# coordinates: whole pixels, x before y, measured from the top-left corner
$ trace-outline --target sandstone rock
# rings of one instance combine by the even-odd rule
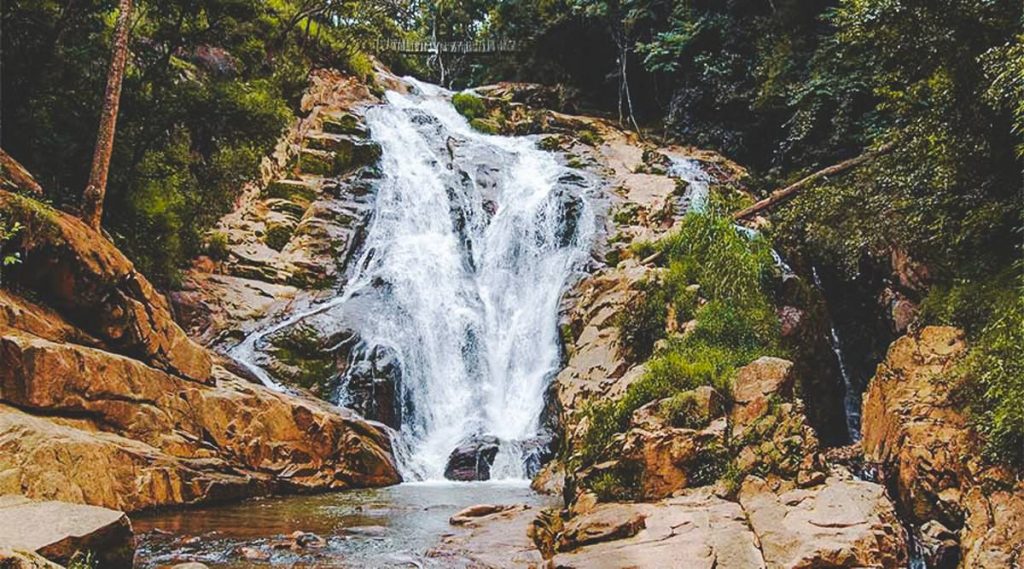
[[[960,567],[1010,567],[1020,563],[1020,544],[1024,539],[1024,485],[1005,469],[987,464],[977,451],[980,443],[957,404],[949,399],[949,386],[956,378],[936,380],[951,371],[967,348],[962,331],[949,327],[925,327],[919,334],[903,336],[893,343],[870,383],[864,398],[862,428],[865,460],[879,464],[886,479],[895,489],[899,503],[910,515],[911,521],[922,526],[921,533],[944,550],[951,550],[936,523],[960,535]]]
[[[197,562],[185,562],[187,563],[182,563],[171,566],[169,569],[210,569],[207,565]]]
[[[543,466],[535,476],[531,482],[531,489],[542,494],[557,495],[561,495],[564,489],[565,483],[565,466],[560,460],[552,460]]]
[[[881,485],[851,479],[829,478],[825,483],[812,490],[799,489],[777,494],[769,489],[765,481],[756,477],[748,477],[739,494],[739,501],[760,544],[766,566],[770,568],[855,567],[902,567],[906,565],[906,545],[898,518]]]
[[[543,562],[541,555],[528,536],[528,529],[537,512],[532,508],[519,505],[485,516],[473,518],[453,528],[453,534],[444,537],[439,545],[426,554],[445,567],[517,568],[542,566]]]
[[[742,437],[745,431],[753,422],[767,413],[772,399],[782,400],[788,398],[792,393],[794,382],[790,372],[793,363],[777,358],[763,357],[739,369],[733,382],[732,397],[734,404],[729,415],[734,437]]]
[[[560,568],[599,569],[619,569],[626,567],[641,569],[662,569],[666,567],[685,567],[689,569],[756,569],[765,567],[755,536],[747,525],[743,511],[737,503],[723,500],[712,495],[708,488],[684,490],[680,495],[654,504],[603,504],[606,514],[614,519],[628,519],[638,513],[644,516],[644,527],[630,537],[597,543],[557,553],[551,561],[552,566]]]
[[[68,564],[76,552],[92,552],[98,564],[104,568],[119,569],[132,567],[135,549],[134,538],[130,523],[125,513],[100,507],[52,501],[35,502],[16,495],[0,496],[0,544],[13,548],[34,552],[52,561],[62,564]]]
[[[142,360],[155,367],[198,381],[208,381],[212,364],[209,353],[190,340],[172,318],[167,302],[144,277],[136,272],[131,262],[105,238],[74,217],[27,198],[0,190],[0,210],[26,227],[19,235],[25,256],[16,276],[22,285],[34,291],[73,324],[103,341],[107,348]]]
[[[558,546],[558,551],[569,551],[586,545],[632,537],[645,527],[645,515],[638,509],[623,505],[615,505],[601,504],[589,513],[575,518],[566,524],[564,530],[561,534]]]

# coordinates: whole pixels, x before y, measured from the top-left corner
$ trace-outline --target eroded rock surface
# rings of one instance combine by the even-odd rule
[[[1024,563],[1024,557],[1020,545],[1024,539],[1024,485],[1005,468],[988,464],[978,450],[981,445],[957,404],[950,399],[950,385],[962,379],[955,375],[957,360],[968,348],[962,331],[949,327],[926,327],[917,334],[904,336],[893,343],[864,396],[862,430],[865,459],[881,465],[884,478],[895,490],[899,504],[914,524],[931,529],[922,532],[922,542],[935,556],[947,559],[959,558],[961,567],[1016,567]],[[960,552],[950,552],[942,529],[959,536]]]

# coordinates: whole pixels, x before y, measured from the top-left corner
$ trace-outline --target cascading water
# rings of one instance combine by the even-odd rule
[[[494,436],[500,444],[489,473],[492,479],[524,478],[532,440],[539,434],[546,387],[559,364],[557,325],[559,297],[568,279],[587,257],[596,222],[586,199],[586,184],[528,139],[485,135],[472,130],[439,88],[412,81],[414,94],[387,93],[387,104],[369,109],[365,116],[373,137],[382,147],[382,177],[366,240],[343,300],[357,304],[363,316],[353,326],[365,346],[382,346],[396,354],[400,369],[401,426],[395,446],[403,476],[408,480],[441,479],[451,451],[476,436]]]

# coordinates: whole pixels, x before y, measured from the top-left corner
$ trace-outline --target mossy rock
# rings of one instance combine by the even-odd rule
[[[282,199],[299,204],[308,204],[314,201],[317,197],[318,193],[316,188],[312,183],[300,180],[293,180],[282,179],[271,182],[264,191],[265,197]]]
[[[298,160],[298,171],[303,174],[307,174],[325,177],[333,177],[336,173],[335,160],[331,153],[322,151],[304,148],[300,152]]]
[[[293,217],[296,221],[304,215],[306,208],[302,205],[286,199],[280,198],[269,198],[263,201],[269,210],[288,216]]]
[[[382,153],[380,145],[375,142],[371,141],[347,138],[344,143],[339,145],[335,152],[334,163],[334,171],[339,174],[361,167],[375,164],[380,160]]]
[[[346,144],[346,140],[341,135],[327,134],[312,134],[304,138],[304,145],[308,148],[330,152],[336,152],[340,146]]]
[[[501,130],[499,123],[493,119],[474,118],[470,122],[470,126],[479,132],[486,134],[498,134]]]
[[[479,97],[471,93],[455,93],[452,98],[452,104],[458,112],[468,119],[472,120],[483,116],[487,113],[487,109],[483,100]]]
[[[338,373],[334,354],[325,347],[325,340],[313,328],[298,324],[275,334],[270,338],[271,344],[267,351],[272,358],[271,367],[277,376],[283,378],[287,383],[309,389],[318,394],[325,395],[328,390],[328,385]]]
[[[340,135],[352,135],[365,137],[369,134],[367,129],[358,117],[350,113],[344,113],[340,115],[328,115],[323,118],[322,129],[324,133]]]
[[[270,224],[267,229],[263,238],[266,245],[280,252],[285,247],[290,240],[294,232],[294,225],[290,224]]]

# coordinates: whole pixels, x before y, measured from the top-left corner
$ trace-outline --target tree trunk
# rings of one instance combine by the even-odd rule
[[[111,61],[108,71],[106,87],[89,181],[83,195],[82,218],[93,229],[99,230],[100,226],[118,113],[123,75],[128,53],[128,41],[132,0],[119,0],[119,13],[115,27]]]
[[[874,159],[891,151],[894,147],[894,143],[888,143],[875,150],[868,151],[858,156],[833,165],[813,173],[786,187],[772,192],[767,198],[761,200],[749,207],[737,212],[732,216],[736,220],[742,220],[787,199],[802,189],[823,178],[840,173]]]

